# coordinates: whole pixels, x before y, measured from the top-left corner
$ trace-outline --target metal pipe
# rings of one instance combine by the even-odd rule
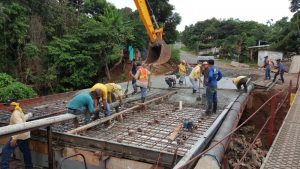
[[[25,133],[23,132],[34,130],[39,128],[48,126],[52,124],[61,122],[69,120],[76,118],[76,116],[71,114],[62,114],[64,115],[55,116],[38,120],[27,122],[19,124],[4,126],[5,127],[0,127],[0,138],[6,137],[21,133]]]
[[[233,104],[226,117],[210,145],[214,145],[221,140],[230,133],[237,123],[234,123],[240,119],[239,112],[241,112],[245,109],[247,98],[248,100],[249,93],[242,93],[238,98]],[[229,139],[229,137],[225,139],[221,142],[222,143],[217,145],[202,156],[199,160],[195,168],[193,169],[205,169],[209,168],[214,169],[220,169],[221,165],[222,158],[225,152]],[[255,87],[251,83],[248,87],[248,91],[250,92]]]
[[[54,165],[53,167],[53,156],[52,141],[52,130],[51,125],[47,127],[47,138],[48,154],[48,168],[53,169]]]

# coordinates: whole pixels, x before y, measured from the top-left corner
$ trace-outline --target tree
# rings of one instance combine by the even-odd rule
[[[291,12],[295,12],[295,13],[297,20],[297,25],[298,31],[300,34],[300,29],[299,16],[300,2],[300,0],[290,0],[291,2],[290,6],[290,10]]]
[[[181,21],[181,18],[179,14],[175,12],[173,12],[175,8],[174,7],[174,6],[169,3],[169,0],[160,1],[158,0],[149,0],[150,7],[151,7],[159,25],[162,25],[164,29],[164,38],[167,43],[174,43],[178,38],[178,34],[176,30],[177,25],[179,25]]]

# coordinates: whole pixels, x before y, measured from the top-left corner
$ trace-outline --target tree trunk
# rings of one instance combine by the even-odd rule
[[[111,77],[109,68],[107,63],[106,62],[105,70],[108,80],[111,80]]]
[[[115,69],[115,68],[121,64],[123,59],[123,55],[122,54],[118,62],[114,64],[114,66],[109,70],[112,71]]]

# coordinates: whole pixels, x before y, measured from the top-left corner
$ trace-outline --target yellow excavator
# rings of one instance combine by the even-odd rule
[[[147,57],[145,61],[146,66],[147,65],[149,64],[158,65],[166,63],[170,58],[171,56],[171,50],[170,48],[163,39],[163,28],[159,27],[154,15],[153,11],[149,4],[148,0],[134,0],[135,4],[137,8],[141,19],[144,25],[147,32],[147,34],[150,40]]]

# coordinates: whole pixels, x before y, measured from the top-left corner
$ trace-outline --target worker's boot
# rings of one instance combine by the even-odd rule
[[[145,97],[142,97],[141,100],[142,103],[146,102],[145,101]]]
[[[216,102],[213,106],[213,113],[216,113],[217,111],[217,104]]]
[[[198,91],[193,89],[193,94],[197,92]]]

